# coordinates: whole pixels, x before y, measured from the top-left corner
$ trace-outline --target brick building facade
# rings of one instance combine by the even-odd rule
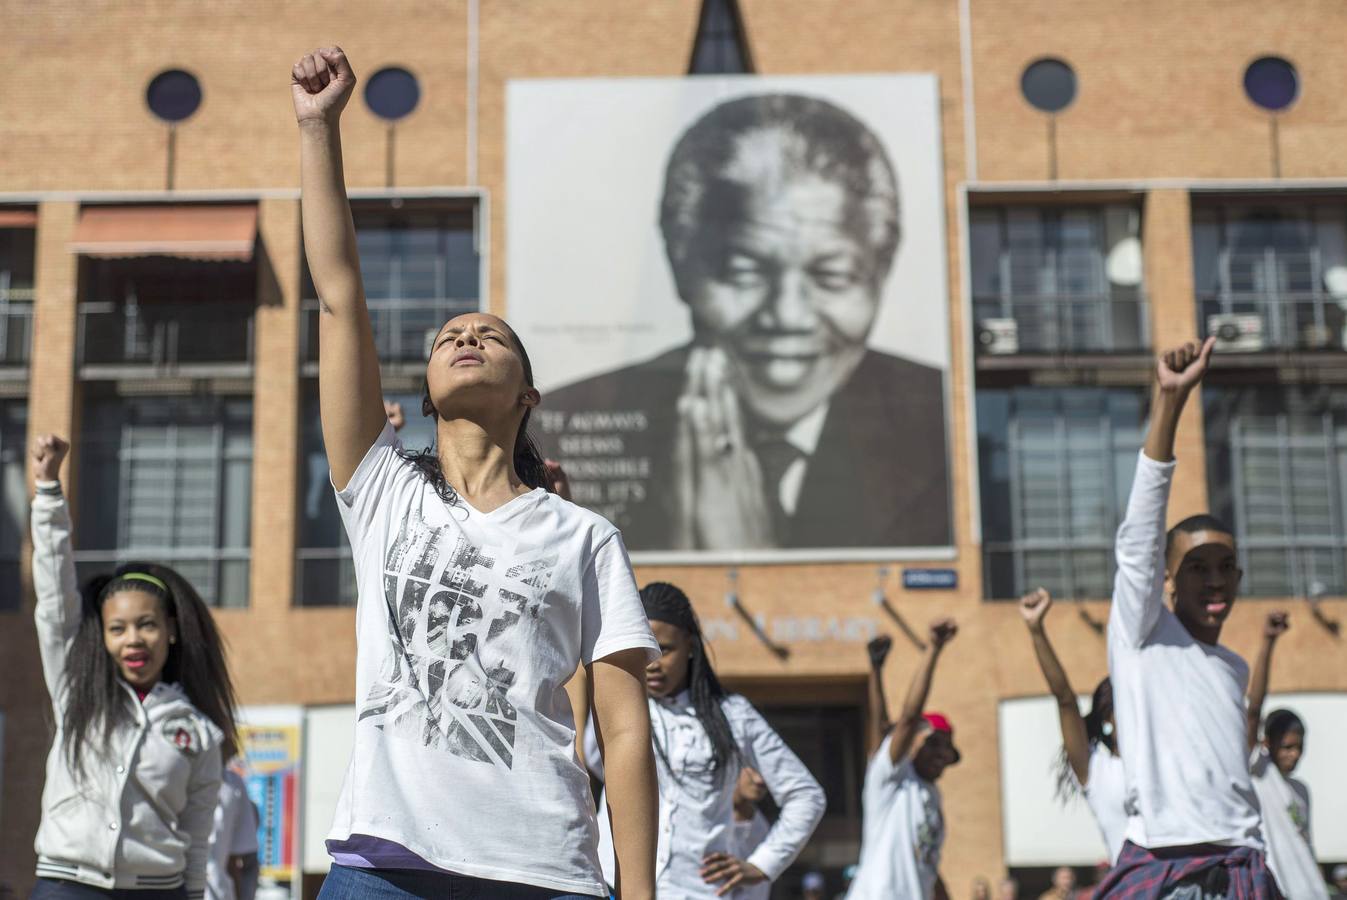
[[[1347,364],[1340,318],[1347,198],[1341,148],[1347,141],[1347,60],[1326,37],[1347,28],[1347,9],[1333,2],[991,2],[987,0],[738,0],[751,67],[760,74],[926,72],[939,76],[949,257],[955,558],[928,561],[958,574],[954,590],[902,590],[899,572],[922,561],[740,567],[733,575],[740,602],[790,654],[782,660],[724,606],[726,567],[642,567],[639,578],[678,581],[711,624],[721,674],[764,706],[864,731],[864,640],[878,631],[897,637],[888,693],[901,698],[918,656],[899,626],[951,614],[962,627],[938,674],[931,702],[955,721],[965,761],[942,781],[949,832],[943,869],[953,892],[1007,867],[1001,705],[1045,691],[1010,597],[1038,575],[1082,602],[1052,626],[1065,666],[1081,690],[1105,674],[1106,545],[1118,501],[1093,482],[1061,489],[1056,533],[1031,517],[999,519],[990,498],[1034,487],[1024,426],[993,433],[993,420],[1089,432],[1084,451],[1122,459],[1137,449],[1130,431],[1098,437],[1113,408],[1144,410],[1150,350],[1207,332],[1211,315],[1261,317],[1258,340],[1219,359],[1207,393],[1183,421],[1172,517],[1219,506],[1235,517],[1253,593],[1234,610],[1225,642],[1251,658],[1266,610],[1289,603],[1294,623],[1272,670],[1274,692],[1347,693],[1347,652],[1329,625],[1347,616],[1346,453]],[[83,564],[94,566],[153,543],[153,501],[135,497],[125,471],[167,465],[180,474],[167,503],[207,503],[206,520],[158,525],[202,537],[181,559],[213,589],[243,703],[316,707],[353,701],[353,609],[339,603],[340,542],[305,537],[313,373],[299,222],[297,138],[285,82],[293,59],[315,45],[340,42],[362,75],[393,65],[415,73],[422,94],[415,112],[391,127],[354,99],[345,118],[347,179],[371,234],[414,215],[477,263],[453,298],[505,316],[505,86],[512,78],[678,76],[688,73],[703,4],[694,0],[403,0],[390,4],[340,2],[313,9],[237,0],[204,5],[0,1],[0,58],[8,75],[0,103],[0,289],[0,490],[0,509],[20,524],[0,535],[0,650],[12,673],[1,681],[0,883],[27,891],[49,723],[38,667],[22,533],[24,443],[49,430],[77,439],[68,474]],[[255,211],[257,249],[244,261],[184,261],[170,274],[135,270],[147,285],[224,278],[161,320],[128,320],[125,269],[150,264],[71,250],[94,207],[214,205]],[[1072,247],[1108,270],[1110,208],[1139,247],[1142,277],[1071,289],[1131,328],[1131,340],[1031,325],[1029,311],[1061,298],[1040,272],[1070,281]],[[1241,81],[1251,61],[1268,55],[1290,61],[1300,80],[1294,104],[1274,114],[1252,103]],[[146,108],[146,85],[165,69],[190,70],[203,90],[200,110],[173,127]],[[1024,69],[1041,58],[1063,59],[1076,74],[1075,100],[1055,115],[1036,110],[1021,93]],[[855,848],[857,803],[846,801],[809,860],[832,870]],[[220,359],[205,363],[189,344],[206,308],[239,333]],[[415,394],[418,349],[395,343],[385,381],[391,393]],[[1026,251],[1039,274],[1022,284],[996,274]],[[1295,540],[1266,539],[1269,496]],[[1017,346],[996,344],[986,320],[1017,322]],[[103,357],[92,338],[101,327],[121,349]],[[858,742],[837,744],[854,777]],[[1004,479],[986,468],[1000,458],[1013,461]],[[1242,407],[1235,390],[1267,400]],[[1260,464],[1281,473],[1254,484]]]

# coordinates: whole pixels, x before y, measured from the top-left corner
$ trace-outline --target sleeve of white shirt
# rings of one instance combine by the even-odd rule
[[[1134,647],[1142,645],[1158,622],[1162,613],[1165,573],[1166,513],[1175,462],[1161,463],[1151,459],[1142,452],[1139,458],[1125,517],[1117,533],[1116,546],[1117,571],[1109,624],[1110,636]]]
[[[185,879],[186,896],[191,900],[203,900],[206,887],[206,872],[216,808],[219,802],[222,776],[221,754],[218,746],[213,746],[195,756],[189,778],[187,804],[179,817],[179,826],[189,837],[190,842],[187,852]]]
[[[236,856],[259,853],[258,830],[258,822],[252,802],[247,792],[244,780],[231,770],[226,770],[225,777],[234,786],[233,801],[238,807],[233,817],[233,833],[229,839],[229,855]]]
[[[400,476],[418,476],[398,454],[401,444],[391,424],[387,424],[363,457],[346,485],[339,488],[334,484],[338,504],[353,544],[374,522],[381,499],[393,480]]]
[[[736,697],[735,718],[742,720],[745,761],[760,773],[780,811],[777,822],[747,860],[774,882],[785,871],[805,847],[822,817],[826,806],[825,792],[800,760],[754,708],[745,700]]]
[[[620,651],[635,648],[645,648],[651,660],[659,656],[658,645],[652,634],[637,587],[629,558],[619,532],[614,530],[595,550],[584,575],[581,620],[581,663],[586,665]]]
[[[69,646],[79,628],[81,617],[81,601],[76,578],[68,508],[58,482],[39,481],[31,506],[32,574],[36,597],[35,620],[44,678],[52,701],[58,712],[62,709],[61,686]]]

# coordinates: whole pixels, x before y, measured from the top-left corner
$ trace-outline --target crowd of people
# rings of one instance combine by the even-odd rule
[[[342,170],[339,118],[356,80],[342,51],[329,47],[303,57],[291,73],[300,136],[305,251],[321,302],[319,376],[323,439],[358,578],[355,744],[326,846],[333,861],[320,898],[764,898],[805,847],[823,815],[827,798],[814,776],[750,702],[721,685],[691,599],[671,582],[638,586],[619,531],[566,497],[565,475],[537,452],[527,425],[540,400],[526,348],[505,320],[481,313],[447,321],[431,346],[421,412],[436,423],[433,449],[404,449],[384,399]],[[1117,575],[1108,630],[1108,678],[1096,686],[1086,715],[1048,636],[1049,593],[1037,589],[1019,602],[1039,666],[1058,707],[1062,743],[1059,790],[1084,795],[1110,857],[1091,896],[1185,900],[1329,897],[1309,839],[1309,789],[1292,776],[1306,744],[1305,723],[1288,709],[1262,714],[1273,650],[1289,619],[1270,613],[1254,670],[1219,641],[1242,577],[1232,530],[1208,514],[1165,528],[1176,430],[1189,396],[1205,375],[1214,344],[1168,350],[1158,359],[1152,418],[1117,541]],[[251,898],[257,884],[257,818],[230,763],[240,752],[234,693],[220,636],[196,589],[170,566],[138,561],[77,584],[70,520],[58,475],[69,444],[47,435],[34,444],[33,571],[41,661],[58,728],[47,762],[34,898]],[[939,865],[948,829],[938,782],[961,758],[950,717],[927,707],[937,667],[959,626],[942,618],[933,623],[903,704],[890,718],[883,671],[892,645],[886,637],[869,644],[869,693],[876,738],[864,776],[862,846],[844,895],[851,900],[951,897]],[[1084,897],[1070,868],[1061,868],[1045,898]],[[974,883],[975,898],[1019,896],[1014,878]],[[802,882],[809,900],[826,896],[824,878],[812,872]]]

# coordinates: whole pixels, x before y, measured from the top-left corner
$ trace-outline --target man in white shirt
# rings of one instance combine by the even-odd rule
[[[940,793],[935,784],[946,768],[961,759],[953,741],[953,729],[946,717],[936,712],[923,713],[937,662],[946,644],[956,635],[957,627],[951,618],[932,622],[926,653],[910,687],[902,711],[868,763],[863,790],[863,827],[861,852],[856,874],[846,898],[850,900],[946,900],[949,896],[939,872],[940,855],[946,834]],[[872,679],[877,681],[888,647],[871,648]],[[882,708],[873,711],[881,723],[887,718]]]
[[[1266,866],[1259,806],[1250,781],[1244,700],[1249,671],[1243,659],[1217,642],[1242,578],[1234,538],[1228,527],[1209,515],[1192,516],[1165,533],[1177,425],[1188,397],[1206,372],[1215,339],[1199,347],[1193,342],[1160,355],[1150,426],[1116,544],[1117,572],[1109,629],[1109,665],[1114,694],[1119,749],[1124,768],[1129,819],[1127,838],[1116,865],[1095,896],[1114,898],[1274,898],[1280,895]]]
[[[256,890],[258,865],[258,821],[255,808],[247,793],[245,782],[233,769],[225,767],[211,838],[207,869],[206,900],[251,900]]]

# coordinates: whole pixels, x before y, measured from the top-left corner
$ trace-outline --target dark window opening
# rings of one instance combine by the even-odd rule
[[[700,16],[688,74],[748,74],[754,71],[743,21],[735,0],[704,0]]]
[[[254,263],[196,261],[156,256],[127,259],[84,258],[81,262],[80,346],[79,359],[83,365],[145,364],[166,367],[188,364],[245,363],[251,361],[257,270]]]

